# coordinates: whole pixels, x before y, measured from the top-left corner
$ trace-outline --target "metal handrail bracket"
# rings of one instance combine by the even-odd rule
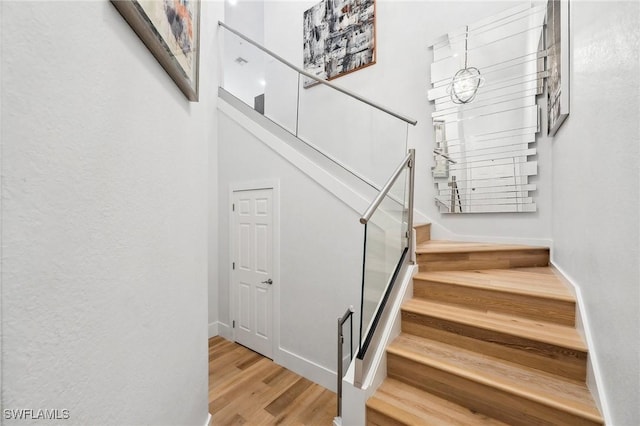
[[[389,192],[406,166],[407,167],[413,168],[415,153],[415,149],[410,149],[406,156],[398,166],[375,198],[360,219],[360,224],[367,224],[370,219]]]
[[[393,111],[375,102],[365,98],[353,92],[329,82],[303,70],[285,59],[236,30],[230,27],[221,21],[218,21],[218,25],[222,27],[259,49],[266,53],[285,65],[303,75],[319,83],[329,87],[381,111],[414,126],[417,124],[417,120],[408,117],[402,114]]]

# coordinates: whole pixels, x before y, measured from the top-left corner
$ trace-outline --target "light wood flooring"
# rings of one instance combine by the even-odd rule
[[[265,425],[331,425],[336,413],[336,394],[276,364],[272,361],[242,346],[219,337],[209,338],[209,411],[212,415],[211,426],[238,425],[260,426]]]

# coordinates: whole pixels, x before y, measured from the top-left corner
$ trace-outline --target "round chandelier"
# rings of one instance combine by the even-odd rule
[[[457,71],[452,79],[451,83],[447,87],[447,91],[453,103],[458,104],[464,104],[472,102],[475,98],[479,89],[484,83],[484,79],[481,75],[480,71],[475,67],[468,67],[468,26],[466,26],[465,41],[465,57],[464,68]]]

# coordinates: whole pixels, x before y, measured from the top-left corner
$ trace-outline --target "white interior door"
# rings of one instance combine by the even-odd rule
[[[244,191],[233,191],[233,235],[234,267],[232,273],[234,313],[234,335],[235,341],[267,357],[272,358],[272,350],[273,274],[273,189],[257,189]]]

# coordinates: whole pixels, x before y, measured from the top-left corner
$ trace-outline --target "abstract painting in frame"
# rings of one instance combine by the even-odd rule
[[[198,101],[198,88],[200,13],[200,0],[111,0],[112,3],[128,23],[185,95],[191,101]]]
[[[331,80],[376,63],[375,27],[375,0],[322,0],[317,4],[303,13],[303,66],[304,70],[322,79]],[[308,87],[317,83],[306,77],[303,87]]]
[[[548,123],[548,135],[554,136],[569,114],[569,0],[549,0],[547,4],[546,40],[548,53],[547,66],[549,73],[547,80],[547,101]]]

